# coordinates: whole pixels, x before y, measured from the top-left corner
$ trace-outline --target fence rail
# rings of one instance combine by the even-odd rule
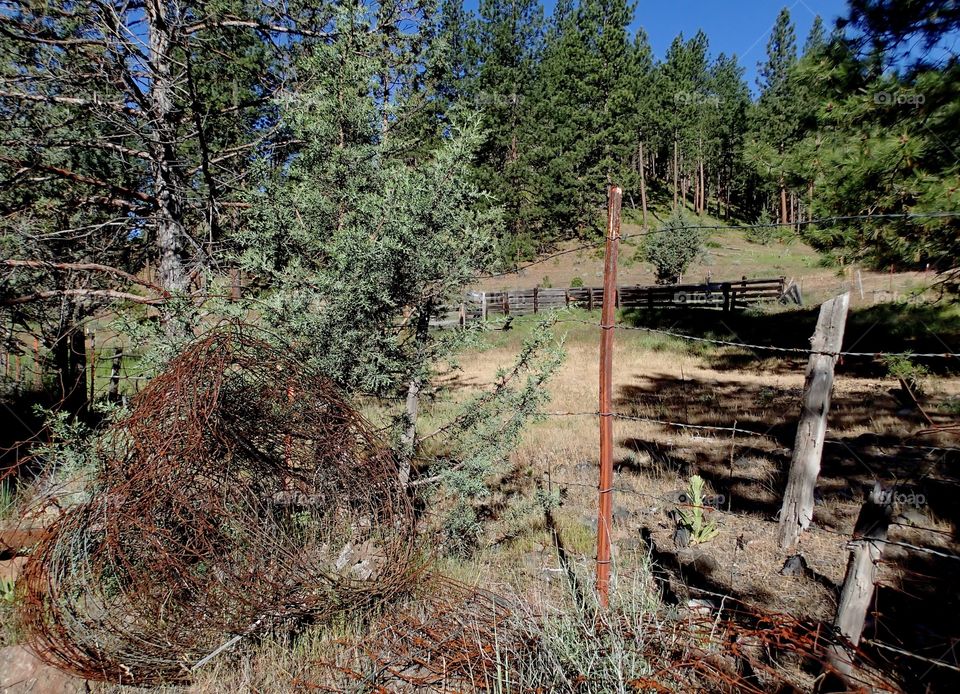
[[[786,278],[746,279],[688,284],[642,286],[630,285],[617,287],[615,300],[616,308],[654,309],[695,305],[730,311],[764,302],[780,300],[786,293]],[[482,320],[491,315],[523,315],[572,307],[599,309],[603,301],[604,291],[602,287],[573,287],[569,288],[547,288],[486,292],[473,291],[466,295],[461,310],[461,320]]]

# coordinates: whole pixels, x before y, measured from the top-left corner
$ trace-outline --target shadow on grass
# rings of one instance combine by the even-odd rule
[[[753,345],[808,349],[817,322],[819,307],[774,311],[749,310],[726,313],[717,310],[690,308],[656,311],[630,309],[623,311],[623,323],[630,326],[654,328],[699,337],[740,342]],[[955,354],[960,346],[960,306],[942,302],[922,304],[890,303],[852,309],[848,317],[842,351],[881,353],[901,352]],[[721,369],[748,368],[762,359],[764,370],[793,371],[807,362],[804,354],[782,354],[761,350],[755,352],[733,349],[709,348],[705,354],[712,365]],[[884,375],[887,369],[881,360],[873,357],[844,357],[837,371],[858,375]],[[932,373],[943,374],[960,373],[960,358],[916,358]]]

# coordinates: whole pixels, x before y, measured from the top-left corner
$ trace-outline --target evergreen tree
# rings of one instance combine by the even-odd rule
[[[474,59],[478,65],[476,77],[470,84],[475,106],[482,111],[485,135],[476,155],[476,180],[481,187],[489,192],[504,212],[506,224],[503,250],[508,259],[527,255],[532,251],[526,209],[530,186],[530,150],[532,133],[527,115],[529,100],[534,92],[534,73],[542,35],[543,13],[539,0],[481,0],[474,30]]]
[[[575,8],[568,4],[558,5],[537,76],[540,93],[531,109],[537,128],[537,145],[534,166],[537,176],[535,197],[537,205],[532,211],[545,239],[554,239],[585,232],[596,224],[603,203],[606,184],[614,180],[622,181],[628,177],[633,146],[631,129],[633,102],[628,25],[632,16],[632,5],[622,0],[586,0]]]
[[[449,306],[458,303],[466,284],[493,262],[500,214],[473,182],[470,163],[482,138],[476,116],[450,113],[434,135],[438,145],[427,158],[409,156],[420,145],[415,138],[403,140],[404,129],[382,138],[381,103],[377,90],[384,67],[372,18],[359,7],[339,11],[334,40],[317,46],[299,64],[302,91],[285,104],[284,121],[303,146],[282,170],[269,174],[250,200],[255,211],[250,225],[238,235],[244,268],[258,276],[267,289],[254,303],[268,329],[311,368],[328,376],[349,393],[381,397],[395,418],[403,481],[407,483],[417,446],[420,401],[430,388],[432,371],[470,337],[469,331],[439,333],[430,325]],[[471,412],[484,412],[481,422],[461,412],[445,432],[470,437],[486,427],[497,426],[484,446],[457,449],[463,457],[450,464],[450,474],[465,473],[477,491],[483,488],[482,472],[501,459],[543,396],[541,386],[552,360],[543,337],[492,397],[473,405]],[[414,98],[391,102],[391,122],[402,122],[421,102]]]
[[[758,85],[761,91],[755,112],[752,147],[749,155],[759,175],[768,181],[776,195],[779,222],[786,225],[790,220],[790,211],[788,203],[788,173],[786,169],[785,156],[788,149],[802,134],[799,122],[802,105],[794,69],[797,63],[795,31],[788,11],[785,7],[779,14],[768,42],[766,61],[759,64]]]

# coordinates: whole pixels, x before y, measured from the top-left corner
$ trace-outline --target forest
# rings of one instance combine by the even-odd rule
[[[50,691],[112,686],[185,687],[198,691],[951,691],[957,672],[957,338],[960,338],[960,4],[952,0],[849,0],[838,17],[818,17],[798,36],[795,5],[769,11],[773,22],[750,58],[717,50],[705,30],[669,37],[668,49],[656,52],[647,33],[643,3],[628,0],[0,0],[0,691],[9,671],[53,678]],[[788,509],[798,452],[810,446],[816,464],[789,543]],[[616,331],[613,381],[596,409],[596,342]],[[848,586],[856,563],[873,566],[857,627],[850,632]],[[608,489],[602,476],[598,520],[596,424],[616,432]],[[614,563],[612,606],[588,574],[602,563]],[[804,428],[810,408],[822,407],[813,433]],[[606,509],[604,492],[630,499]]]

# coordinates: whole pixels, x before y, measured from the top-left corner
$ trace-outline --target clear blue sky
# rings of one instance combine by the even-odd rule
[[[756,93],[756,64],[764,58],[768,35],[781,8],[789,7],[796,30],[798,46],[802,47],[816,14],[822,16],[827,34],[832,30],[836,18],[846,14],[846,0],[639,0],[631,28],[635,31],[641,25],[646,31],[657,58],[662,59],[673,38],[680,33],[689,39],[701,28],[709,38],[711,55],[715,56],[721,52],[737,55],[739,64],[746,69],[745,77],[750,88]],[[555,0],[543,0],[547,15],[552,12]],[[465,0],[466,8],[476,11],[478,0]]]
[[[719,53],[736,54],[739,64],[746,69],[746,79],[751,89],[756,92],[756,64],[764,58],[769,34],[779,12],[784,7],[788,8],[795,26],[798,46],[801,50],[816,14],[822,16],[827,34],[832,30],[836,17],[847,15],[846,0],[638,0],[635,19],[630,28],[643,27],[647,33],[656,56],[661,60],[673,39],[679,32],[689,39],[701,28],[709,38],[711,55],[715,56]],[[547,0],[548,12],[554,1]]]

